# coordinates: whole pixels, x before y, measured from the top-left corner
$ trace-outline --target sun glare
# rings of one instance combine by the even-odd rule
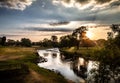
[[[93,33],[92,33],[89,31],[87,31],[86,36],[91,39],[93,38]]]

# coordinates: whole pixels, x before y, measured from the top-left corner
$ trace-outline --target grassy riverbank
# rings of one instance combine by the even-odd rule
[[[3,83],[17,83],[15,82],[20,83],[68,83],[68,81],[64,79],[64,77],[53,72],[49,70],[41,68],[37,66],[36,61],[38,57],[37,53],[36,52],[37,48],[35,47],[28,47],[30,48],[22,47],[0,47],[0,82]]]
[[[92,59],[93,60],[97,58],[95,55],[96,50],[97,51],[99,51],[103,48],[99,47],[93,47],[85,48],[87,47],[82,47],[78,49],[76,47],[72,47],[70,48],[62,48],[61,50],[62,52],[65,56],[67,58],[82,57],[88,59]]]

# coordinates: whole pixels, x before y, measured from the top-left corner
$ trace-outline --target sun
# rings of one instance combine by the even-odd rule
[[[92,33],[89,31],[87,31],[86,34],[87,37],[91,39],[93,38],[93,33]]]

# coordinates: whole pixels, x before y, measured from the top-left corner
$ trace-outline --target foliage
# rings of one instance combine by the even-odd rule
[[[4,35],[1,39],[0,37],[0,44],[3,46],[5,46],[6,41],[6,37]]]
[[[57,38],[58,40],[57,36],[53,35],[52,37],[51,35],[51,41],[53,42],[57,42]]]
[[[81,44],[83,39],[86,39],[86,34],[85,36],[87,29],[85,26],[82,26],[78,28],[73,31],[72,36],[73,36],[78,40],[77,49],[79,49],[80,45]]]
[[[45,47],[52,47],[52,43],[51,40],[50,40],[46,38],[42,41],[42,46]]]
[[[16,41],[11,39],[8,39],[7,41],[7,45],[10,46],[14,46],[16,43]]]
[[[32,43],[31,45],[31,40],[27,38],[22,38],[21,40],[21,44],[22,46],[31,47]]]
[[[113,37],[112,39],[112,36],[111,35],[107,35],[110,36],[107,41],[105,45],[105,48],[100,50],[101,51],[98,51],[94,52],[94,54],[99,62],[100,62],[99,67],[98,69],[93,72],[95,74],[94,77],[95,80],[93,81],[96,83],[108,83],[112,81],[114,83],[119,83],[120,79],[120,75],[119,77],[120,71],[120,42],[119,44],[120,40],[120,30],[118,26],[119,25],[112,25],[111,29],[112,29],[114,33],[118,33],[117,34],[114,39]],[[96,72],[98,73],[95,73]]]
[[[54,47],[59,47],[58,40],[57,36],[53,36],[55,35],[51,36],[51,40],[53,48]]]
[[[66,35],[68,36],[62,36],[60,39],[60,47],[69,47],[76,46],[78,43],[77,39],[75,38],[71,35]]]

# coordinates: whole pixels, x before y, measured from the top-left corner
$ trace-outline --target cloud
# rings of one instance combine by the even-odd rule
[[[55,23],[50,23],[51,26],[54,26],[65,25],[69,24],[69,22],[57,22]]]
[[[8,34],[0,34],[0,37],[6,36],[7,37],[15,37],[19,36],[23,36],[25,35],[20,35],[16,34],[18,35],[14,34],[10,34],[6,33]]]
[[[58,32],[56,31],[61,32],[69,32],[74,31],[72,29],[60,28],[48,28],[36,27],[32,27],[30,28],[24,28],[27,30],[35,31],[39,31],[52,32]]]
[[[108,9],[110,7],[116,6],[120,6],[120,0],[53,0],[53,4],[61,4],[65,6],[66,7],[75,7],[81,10],[99,10]]]
[[[98,3],[101,4],[106,3],[111,1],[113,0],[94,0]]]
[[[35,0],[0,0],[0,7],[3,7],[12,9],[23,10],[28,6],[29,6],[34,2],[32,1],[37,1]]]
[[[120,0],[113,2],[110,4],[111,7],[120,6]]]

